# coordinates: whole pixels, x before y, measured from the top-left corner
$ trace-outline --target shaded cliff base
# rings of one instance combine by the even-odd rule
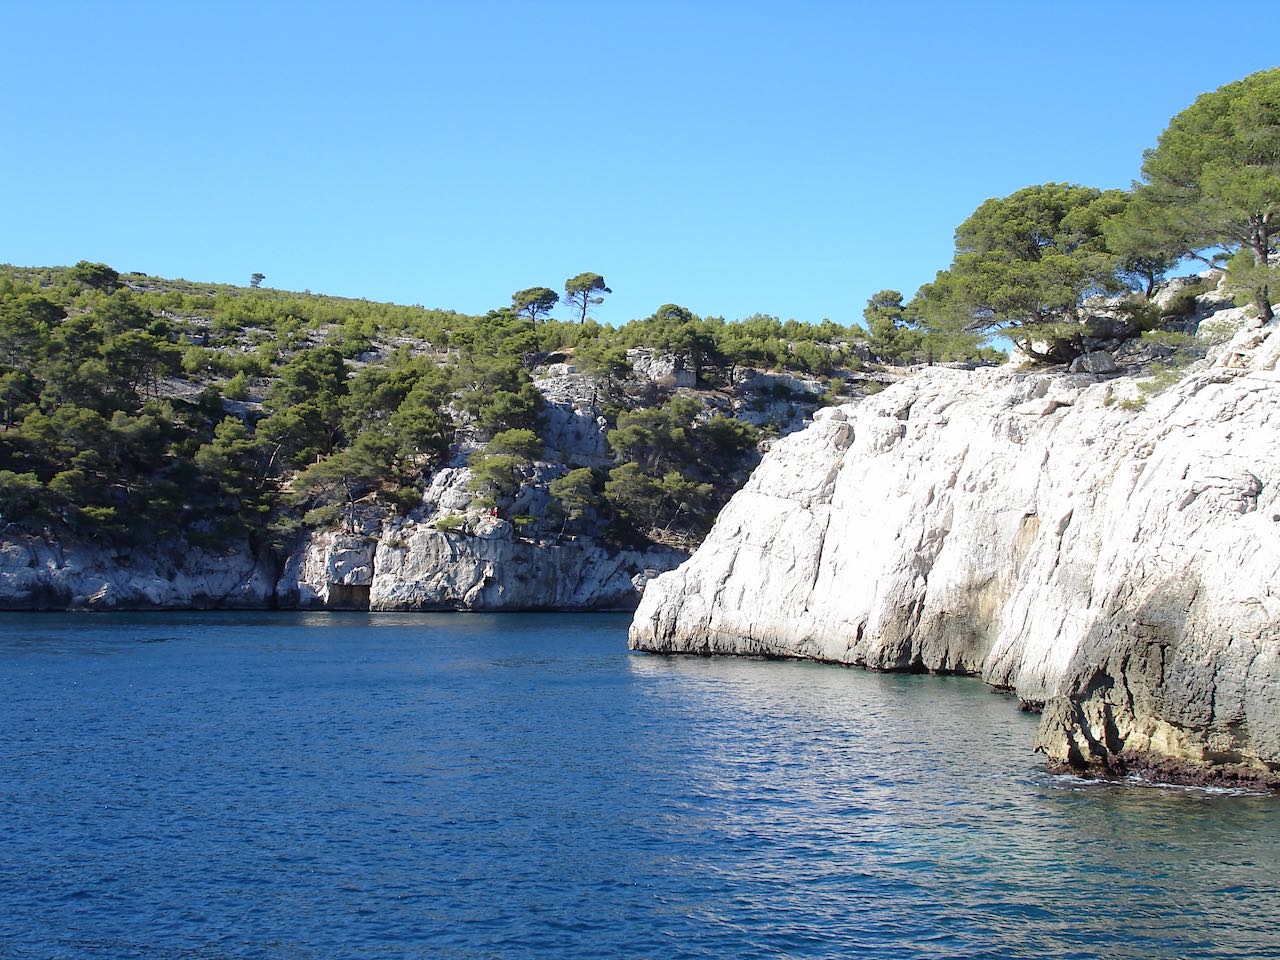
[[[1220,786],[1280,790],[1280,763],[1259,759],[1246,744],[1217,743],[1213,746],[1197,731],[1177,728],[1163,720],[1138,717],[1133,711],[1090,699],[1061,696],[1050,701],[1044,708],[1034,748],[1047,756],[1051,770],[1116,779],[1136,776],[1146,781],[1201,786]]]
[[[1158,760],[1146,754],[1126,753],[1111,759],[1105,764],[1090,764],[1078,765],[1052,760],[1046,760],[1047,769],[1052,773],[1074,775],[1094,779],[1116,782],[1236,789],[1254,792],[1280,792],[1280,777],[1249,767],[1234,765],[1220,765],[1205,767],[1163,759]]]
[[[261,609],[273,606],[276,582],[276,566],[269,556],[251,550],[245,545],[223,550],[211,550],[176,542],[164,542],[131,552],[86,541],[50,540],[9,530],[0,542],[0,611],[215,609]]]

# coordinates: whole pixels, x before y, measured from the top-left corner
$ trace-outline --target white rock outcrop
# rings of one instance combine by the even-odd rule
[[[0,541],[0,610],[87,610],[312,608],[391,610],[632,610],[649,580],[677,566],[688,554],[674,549],[614,550],[588,537],[543,543],[520,538],[508,522],[488,517],[470,518],[467,533],[435,529],[431,524],[399,521],[365,533],[313,532],[286,557],[279,572],[269,556],[256,557],[245,549],[211,551],[176,543],[129,551],[81,541],[50,542],[25,534],[10,534]]]
[[[533,382],[547,402],[542,412],[540,435],[553,459],[574,466],[606,466],[612,463],[607,440],[607,423],[603,417],[600,404],[607,391],[597,378],[577,372],[570,364],[557,364],[547,368],[546,374]]]
[[[697,380],[696,372],[687,368],[687,358],[682,354],[669,353],[645,347],[627,349],[627,358],[635,375],[641,378],[659,382],[666,382],[675,387],[695,387]]]
[[[276,588],[277,594],[287,607],[368,607],[378,541],[372,536],[326,531],[317,531],[308,536],[301,547],[288,557]]]
[[[674,567],[688,555],[669,549],[609,550],[590,538],[544,543],[520,539],[509,522],[495,518],[471,517],[464,530],[452,531],[414,523],[388,524],[377,538],[324,532],[313,534],[288,560],[276,592],[288,606],[354,606],[375,610],[590,610],[634,608],[649,578]]]
[[[922,669],[971,673],[1044,709],[1037,745],[1060,763],[1112,767],[1172,764],[1184,772],[1280,779],[1280,332],[1246,328],[1219,353],[1219,360],[1149,399],[1139,394],[1133,379],[1087,373],[931,369],[857,405],[821,410],[810,428],[778,442],[721,515],[708,539],[687,564],[648,583],[631,629],[631,647],[648,651],[806,657],[879,669]]]
[[[164,543],[135,550],[108,547],[87,541],[53,542],[13,530],[0,539],[0,610],[122,609],[175,608],[196,609],[265,607],[272,601],[275,578],[270,560],[244,549],[209,550],[178,543]]]

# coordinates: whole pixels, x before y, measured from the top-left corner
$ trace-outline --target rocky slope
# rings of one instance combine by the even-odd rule
[[[720,516],[708,540],[688,563],[648,584],[631,629],[631,647],[648,651],[806,657],[879,669],[921,669],[972,673],[1044,710],[1037,744],[1055,763],[1121,769],[1152,765],[1189,775],[1240,776],[1280,782],[1280,332],[1245,328],[1183,380],[1148,398],[1129,375],[1096,373],[931,370],[862,403],[820,411],[813,426],[778,443]]]

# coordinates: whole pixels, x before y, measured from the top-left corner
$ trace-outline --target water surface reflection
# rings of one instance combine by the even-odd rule
[[[1280,829],[1274,798],[1090,785],[1047,775],[1029,747],[1035,720],[971,679],[871,674],[805,663],[654,657],[625,652],[625,618],[604,616],[240,615],[7,618],[0,627],[0,957],[217,956],[368,957],[811,957],[1278,956]]]

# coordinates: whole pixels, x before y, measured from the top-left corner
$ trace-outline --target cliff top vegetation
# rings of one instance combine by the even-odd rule
[[[916,337],[973,334],[1009,337],[1025,354],[1047,361],[1067,361],[1083,352],[1095,326],[1091,308],[1100,298],[1128,294],[1129,333],[1135,335],[1159,320],[1148,303],[1159,281],[1187,262],[1225,268],[1228,288],[1269,322],[1280,275],[1276,257],[1280,244],[1280,68],[1262,71],[1202,96],[1172,119],[1154,147],[1145,152],[1141,178],[1128,192],[1055,182],[1025,187],[1005,197],[987,199],[956,229],[954,260],[905,305],[898,291],[884,291],[870,298],[866,314],[873,337],[910,349]]]

